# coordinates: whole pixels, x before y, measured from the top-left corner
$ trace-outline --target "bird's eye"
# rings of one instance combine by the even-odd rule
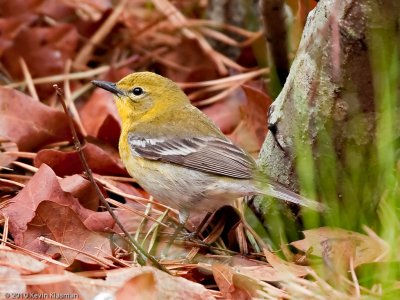
[[[139,87],[134,87],[136,88],[133,88],[132,92],[135,96],[139,96],[139,95],[143,94],[143,89]]]

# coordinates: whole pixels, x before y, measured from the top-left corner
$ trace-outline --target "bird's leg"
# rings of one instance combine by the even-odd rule
[[[207,213],[197,228],[195,232],[191,232],[186,234],[185,233],[183,238],[187,240],[194,239],[195,239],[200,236],[199,235],[212,214],[209,212],[207,212]]]
[[[163,256],[167,256],[169,249],[173,243],[176,239],[180,231],[181,232],[183,230],[188,219],[190,214],[189,211],[185,210],[180,210],[178,215],[179,223],[176,228],[167,246],[164,250],[163,252]]]

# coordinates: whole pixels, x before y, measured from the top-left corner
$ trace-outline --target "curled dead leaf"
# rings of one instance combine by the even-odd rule
[[[20,151],[28,151],[33,150],[50,143],[72,139],[65,115],[61,112],[45,105],[18,91],[6,88],[0,86],[0,135],[17,144]]]
[[[50,27],[30,27],[23,30],[14,38],[13,45],[4,51],[1,61],[14,79],[22,79],[23,76],[19,62],[20,57],[24,59],[26,63],[32,78],[40,77],[58,74],[63,74],[67,60],[73,58],[78,44],[78,33],[76,27],[71,24],[61,23],[57,23]],[[54,90],[51,84],[47,84],[39,87],[45,93],[42,95],[52,94]]]
[[[130,279],[117,291],[116,296],[116,300],[127,300],[131,299],[133,300],[137,300],[144,299],[142,300],[153,299],[157,299],[156,294],[156,280],[153,273],[149,272],[144,272]]]
[[[105,175],[117,175],[128,176],[128,175],[119,157],[118,151],[109,145],[101,144],[95,144],[88,141],[82,148],[84,155],[89,166],[94,173]],[[84,172],[84,169],[77,151],[68,151],[68,152],[52,149],[45,149],[38,152],[34,160],[34,166],[39,167],[43,164],[47,164],[55,171],[57,175],[62,176],[77,174]]]
[[[291,245],[309,254],[327,258],[332,256],[339,255],[344,259],[349,260],[351,256],[354,260],[354,268],[362,264],[363,264],[382,260],[388,252],[389,247],[382,239],[378,240],[369,236],[354,232],[338,228],[322,227],[304,231],[305,239],[293,242],[292,241]],[[343,257],[344,254],[346,258]]]
[[[9,229],[17,245],[25,245],[26,241],[24,235],[28,229],[28,224],[35,217],[37,209],[41,202],[48,200],[61,205],[66,205],[78,215],[81,221],[85,223],[90,229],[97,231],[103,231],[108,228],[113,228],[114,222],[107,212],[98,212],[92,211],[83,207],[76,198],[69,193],[63,191],[57,177],[49,166],[42,164],[38,171],[16,197],[12,198],[12,202],[1,210],[9,217]],[[63,219],[62,215],[60,218]]]
[[[61,205],[57,203],[49,201],[42,201],[36,209],[35,216],[27,226],[27,230],[24,234],[24,248],[31,249],[51,256],[61,254],[60,260],[70,266],[76,259],[87,264],[92,264],[96,265],[103,261],[105,257],[112,256],[112,252],[110,244],[110,234],[103,233],[99,233],[89,230],[80,219],[77,213],[72,209],[66,205]],[[40,237],[45,237],[52,240],[67,246],[67,247],[58,246],[41,241]]]
[[[231,140],[242,147],[250,153],[257,154],[263,143],[266,135],[268,131],[267,126],[267,115],[268,109],[272,101],[270,97],[261,90],[249,85],[241,85],[242,88],[246,96],[246,103],[241,106],[241,121],[235,129],[229,136]]]
[[[96,137],[117,147],[121,128],[118,113],[113,98],[112,94],[97,87],[86,103],[79,111],[83,124],[89,135]]]
[[[116,285],[120,286],[133,279],[140,276],[137,280],[134,280],[122,289],[122,291],[127,290],[130,288],[137,288],[141,286],[145,287],[145,295],[137,295],[140,297],[147,295],[155,295],[155,299],[180,299],[185,300],[189,299],[200,300],[204,299],[208,300],[215,299],[210,291],[203,286],[199,284],[180,277],[172,276],[153,267],[138,267],[136,268],[129,268],[121,269],[110,272],[107,273],[106,283],[111,283],[115,286]],[[148,290],[153,286],[153,292]],[[131,298],[116,298],[119,299],[133,299]],[[148,299],[146,298],[134,298],[137,299]],[[118,295],[126,295],[121,293]]]
[[[0,266],[6,266],[15,270],[22,274],[28,274],[37,273],[45,269],[46,265],[30,256],[12,249],[8,249],[0,248]]]

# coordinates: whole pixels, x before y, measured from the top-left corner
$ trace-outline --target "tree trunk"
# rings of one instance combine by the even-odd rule
[[[341,203],[348,201],[360,202],[355,208],[364,209],[366,203],[375,209],[374,202],[379,191],[379,173],[375,166],[378,153],[376,140],[380,114],[386,112],[381,100],[384,94],[382,88],[386,83],[393,86],[393,78],[398,78],[398,74],[389,74],[391,67],[399,72],[400,14],[400,1],[396,0],[339,0],[323,0],[310,12],[296,56],[292,64],[289,75],[283,89],[271,108],[269,119],[269,125],[273,134],[268,135],[262,148],[259,159],[260,166],[274,179],[294,190],[299,190],[299,186],[311,196],[320,199],[335,207]],[[257,214],[266,218],[264,223],[268,224],[271,213],[270,200],[258,197],[252,203]],[[397,93],[393,103],[398,104],[399,84],[397,80],[395,89]],[[370,186],[366,187],[357,181],[367,178]],[[349,219],[354,214],[348,213]]]

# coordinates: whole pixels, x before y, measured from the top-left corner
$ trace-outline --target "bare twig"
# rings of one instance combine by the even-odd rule
[[[31,74],[30,74],[29,70],[25,61],[21,56],[19,60],[21,67],[22,71],[29,91],[33,99],[39,101],[39,98],[37,92],[33,83]]]
[[[203,50],[215,63],[220,74],[227,74],[228,71],[221,56],[217,55],[219,53],[214,50],[205,38],[200,32],[193,31],[185,26],[186,21],[186,17],[171,3],[167,0],[151,0],[157,9],[167,17],[172,24],[181,30],[182,35],[189,39],[197,40],[200,46]]]
[[[3,238],[4,243],[11,248],[15,249],[28,254],[31,256],[44,261],[67,268],[69,266],[68,265],[52,258],[46,255],[41,254],[24,248],[16,245],[15,244],[8,241],[4,241],[4,239]]]
[[[63,248],[77,252],[88,257],[97,263],[104,267],[112,267],[112,263],[111,265],[109,262],[99,258],[96,256],[92,254],[66,245],[51,239],[47,238],[43,236],[40,236],[39,239],[40,241],[45,243],[51,245],[58,247]]]
[[[56,83],[53,86],[55,89],[60,100],[68,120],[71,131],[73,138],[74,144],[84,168],[87,175],[91,183],[95,189],[98,196],[100,200],[125,235],[129,240],[135,252],[139,254],[139,263],[144,264],[143,256],[150,260],[156,267],[165,272],[169,273],[169,271],[163,266],[152,256],[143,249],[136,240],[134,240],[127,230],[123,226],[109,204],[104,197],[97,184],[95,180],[92,172],[88,165],[82,150],[81,144],[78,138],[72,119],[68,110],[61,90]]]
[[[269,70],[268,68],[263,68],[261,69],[260,69],[245,73],[222,78],[213,80],[197,82],[186,82],[178,83],[178,85],[182,88],[194,88],[205,87],[213,85],[224,84],[230,82],[234,82],[242,80],[250,80],[256,77],[261,75],[268,74]]]
[[[354,269],[354,258],[352,257],[350,257],[350,271],[351,277],[353,281],[355,289],[356,298],[360,298],[360,286],[358,281],[357,276]]]
[[[61,82],[65,80],[65,79],[74,80],[89,78],[108,72],[111,68],[119,68],[123,66],[128,65],[138,60],[138,56],[134,55],[124,60],[119,62],[112,66],[111,65],[107,65],[86,71],[73,73],[56,75],[49,76],[31,79],[33,84],[43,84],[48,83]],[[21,81],[19,82],[11,83],[3,86],[13,88],[27,85],[25,81]]]
[[[21,158],[34,159],[36,157],[37,153],[30,152],[12,151],[6,151],[8,152],[4,152],[4,154],[12,156],[20,157]]]
[[[243,84],[245,83],[244,79],[243,81],[240,81],[233,84],[228,88],[217,94],[207,99],[201,100],[202,101],[198,101],[194,104],[198,107],[200,107],[204,106],[209,105],[223,99],[232,93]]]
[[[1,182],[14,185],[20,187],[20,188],[24,188],[25,186],[24,184],[14,181],[6,179],[0,178],[0,182]]]
[[[68,74],[70,73],[72,62],[68,59],[65,66],[65,78],[64,83],[65,99],[68,104],[67,106],[68,106],[73,117],[73,118],[77,124],[81,133],[85,136],[87,136],[87,133],[81,121],[79,114],[75,105],[72,99],[71,87],[70,86],[70,81],[68,78]]]
[[[4,223],[3,228],[3,233],[1,238],[1,242],[0,245],[4,246],[6,243],[8,238],[9,226],[9,219],[8,215],[7,215],[2,212],[1,213],[4,220],[5,221],[1,223]]]
[[[242,28],[235,26],[231,24],[221,23],[213,20],[195,19],[186,19],[185,21],[185,25],[191,27],[198,27],[207,26],[226,30],[243,36],[249,38],[255,35],[256,33],[257,35],[260,33],[246,30]]]

